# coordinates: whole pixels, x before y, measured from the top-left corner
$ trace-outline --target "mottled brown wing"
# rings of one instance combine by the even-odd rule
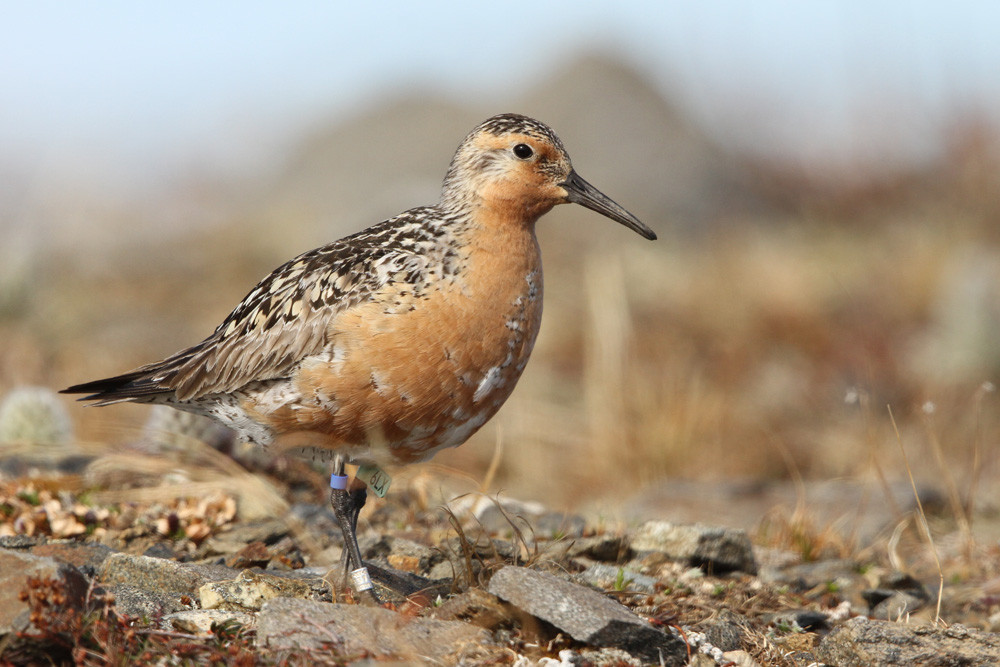
[[[321,353],[329,341],[328,323],[336,314],[375,297],[387,285],[405,281],[413,284],[417,292],[426,281],[429,265],[447,261],[447,253],[435,252],[442,230],[426,224],[434,209],[415,209],[354,235],[303,254],[284,264],[259,283],[207,339],[163,360],[118,376],[70,387],[63,393],[89,393],[82,399],[104,404],[132,400],[149,400],[157,395],[172,393],[183,402],[209,394],[231,392],[253,382],[286,377],[306,357]]]

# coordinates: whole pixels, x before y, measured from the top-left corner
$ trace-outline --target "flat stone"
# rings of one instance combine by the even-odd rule
[[[20,534],[21,535],[0,536],[0,548],[9,549],[24,549],[32,547],[45,542],[43,538],[39,536],[32,536]]]
[[[120,553],[115,553],[106,558],[100,568],[99,579],[105,586],[112,587],[122,583],[144,589],[196,597],[201,586],[211,581],[220,581],[234,578],[237,572],[223,566],[183,563],[145,556]]]
[[[627,536],[602,535],[591,537],[574,539],[568,547],[566,555],[573,558],[582,557],[601,562],[610,563],[623,563],[632,559],[634,555]]]
[[[440,596],[445,596],[449,594],[452,588],[450,580],[434,580],[404,571],[398,570],[390,566],[367,562],[366,565],[376,590],[381,596],[383,600],[399,603],[412,596],[419,596],[432,600]]]
[[[957,624],[947,628],[907,625],[885,621],[870,620],[864,617],[856,617],[837,627],[821,641],[815,652],[816,658],[828,664],[840,667],[865,667],[869,665],[898,666],[906,665],[939,666],[1000,664],[1000,634],[977,631]]]
[[[62,583],[67,606],[78,608],[82,608],[89,584],[86,578],[73,566],[55,559],[33,555],[20,550],[0,549],[0,635],[16,631],[30,631],[30,609],[28,603],[19,599],[20,593],[27,589],[29,578],[51,579]]]
[[[579,641],[595,646],[620,648],[647,662],[681,665],[686,662],[687,649],[684,642],[651,626],[622,605],[597,591],[549,574],[515,566],[506,566],[493,575],[488,588],[489,592],[508,602],[524,612],[547,622]]]
[[[180,600],[181,596],[175,593],[167,593],[139,588],[128,584],[119,584],[109,588],[109,592],[114,596],[116,609],[119,614],[128,618],[153,619],[169,614],[190,609],[191,604],[185,604]]]
[[[869,616],[874,619],[894,621],[899,620],[923,608],[928,604],[928,600],[906,592],[896,591],[882,598],[880,602],[870,607]]]
[[[572,575],[574,579],[605,589],[615,589],[621,581],[622,590],[634,591],[653,594],[658,580],[654,578],[623,567],[599,563],[595,563],[582,572]]]
[[[246,570],[238,575],[234,580],[210,582],[203,585],[198,591],[202,609],[216,609],[232,611],[259,610],[265,601],[279,597],[313,599],[314,593],[312,587],[304,581]]]
[[[672,560],[683,561],[713,574],[721,574],[733,571],[739,571],[755,574],[757,570],[752,545],[745,531],[701,524],[681,524],[663,521],[649,521],[641,526],[632,540],[632,548],[636,550],[662,553]]]
[[[334,652],[338,655],[368,655],[375,658],[394,658],[414,664],[457,664],[463,661],[463,657],[492,643],[486,631],[466,623],[405,616],[387,609],[357,605],[339,605],[289,598],[277,598],[265,602],[258,617],[257,638],[258,646],[281,650]]]
[[[214,634],[211,626],[231,622],[235,622],[248,628],[253,628],[257,622],[254,615],[246,612],[221,610],[217,609],[197,609],[175,612],[161,618],[160,627],[166,630],[173,630],[190,634],[206,636]]]

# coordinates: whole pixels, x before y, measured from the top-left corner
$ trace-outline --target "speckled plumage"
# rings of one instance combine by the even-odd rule
[[[460,445],[495,413],[510,394],[529,357],[540,324],[542,296],[542,266],[534,229],[535,221],[556,204],[573,201],[596,210],[653,239],[655,235],[632,216],[590,186],[574,172],[562,143],[546,125],[524,116],[505,114],[486,120],[463,140],[448,170],[439,204],[410,210],[353,235],[299,255],[262,280],[206,340],[164,359],[115,377],[70,387],[66,392],[90,394],[83,399],[103,405],[124,401],[159,403],[213,417],[248,440],[266,445],[275,441],[345,454],[350,460],[390,465],[427,458],[440,448]]]

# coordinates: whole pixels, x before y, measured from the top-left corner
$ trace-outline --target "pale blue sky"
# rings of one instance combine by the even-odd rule
[[[354,110],[394,89],[421,86],[502,103],[576,53],[591,47],[618,53],[643,71],[675,102],[691,111],[716,134],[755,148],[762,135],[776,150],[809,154],[830,145],[866,144],[869,132],[883,140],[909,143],[903,153],[932,150],[920,142],[934,134],[953,114],[972,104],[1000,116],[1000,3],[889,0],[825,1],[738,0],[594,3],[528,0],[482,4],[467,2],[137,2],[133,0],[78,2],[0,2],[0,167],[115,169],[124,164],[152,169],[225,160],[258,141],[264,148],[288,138],[275,131],[321,115]]]

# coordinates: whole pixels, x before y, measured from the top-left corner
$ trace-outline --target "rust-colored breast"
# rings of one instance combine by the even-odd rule
[[[418,298],[402,285],[389,286],[370,301],[341,312],[327,325],[331,343],[323,353],[305,360],[292,379],[298,400],[278,406],[246,405],[245,409],[280,434],[298,434],[287,443],[344,451],[356,459],[392,464],[427,459],[440,448],[459,445],[495,414],[512,391],[527,362],[539,328],[542,306],[542,275],[537,243],[532,228],[480,230],[463,244],[464,268],[455,276],[440,281]]]

